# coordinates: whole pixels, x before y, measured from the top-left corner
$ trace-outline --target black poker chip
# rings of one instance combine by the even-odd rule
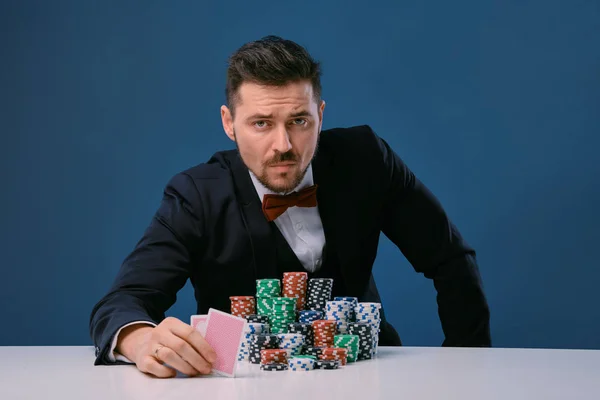
[[[316,360],[314,364],[314,369],[327,369],[329,370],[334,369],[338,369],[339,367],[339,361],[337,360]]]
[[[247,323],[254,323],[269,324],[269,319],[267,315],[262,315],[253,314],[246,316]]]
[[[326,302],[330,300],[332,292],[333,284],[333,279],[323,278],[313,278],[308,281],[306,304],[306,308],[312,310],[317,310],[321,311],[325,310],[326,306]]]
[[[308,346],[304,349],[303,354],[307,355],[311,355],[317,358],[318,359],[321,357],[322,353],[322,351],[324,347],[314,347]]]
[[[284,371],[288,369],[288,365],[287,364],[279,363],[274,363],[272,364],[261,364],[260,369],[266,371]]]

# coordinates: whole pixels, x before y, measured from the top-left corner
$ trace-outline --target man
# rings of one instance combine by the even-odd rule
[[[272,36],[242,46],[230,59],[226,84],[227,105],[221,108],[222,125],[228,137],[236,144],[237,150],[218,152],[209,161],[174,176],[166,186],[162,202],[141,240],[124,262],[113,285],[91,312],[90,331],[97,349],[96,364],[135,363],[140,370],[158,377],[172,377],[178,370],[187,375],[208,374],[216,355],[199,333],[183,322],[163,315],[175,303],[177,293],[189,278],[194,286],[198,313],[206,313],[209,307],[228,311],[230,295],[254,295],[256,278],[280,278],[285,271],[306,271],[310,277],[334,278],[333,296],[356,296],[361,301],[381,302],[372,272],[381,231],[396,245],[416,270],[433,280],[438,296],[439,314],[445,336],[444,346],[490,346],[489,313],[473,250],[465,243],[435,198],[384,141],[367,126],[322,130],[325,103],[321,98],[320,67],[299,44]],[[398,335],[383,313],[379,345],[401,345]],[[273,200],[274,195],[292,195]]]

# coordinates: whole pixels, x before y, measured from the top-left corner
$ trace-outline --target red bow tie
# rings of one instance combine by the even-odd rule
[[[316,195],[317,185],[313,185],[297,192],[294,192],[287,195],[268,194],[264,195],[262,210],[268,221],[273,221],[282,214],[290,207],[296,206],[301,207],[313,207],[317,206],[317,199]]]

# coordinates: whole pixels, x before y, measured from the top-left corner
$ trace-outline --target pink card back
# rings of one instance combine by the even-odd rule
[[[243,335],[246,320],[214,309],[209,309],[206,331],[204,337],[215,351],[217,355],[217,359],[213,364],[213,371],[219,374],[234,378],[237,362],[237,358]]]

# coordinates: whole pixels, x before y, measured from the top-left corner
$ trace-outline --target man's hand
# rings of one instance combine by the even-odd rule
[[[174,377],[178,371],[189,376],[195,376],[201,374],[209,374],[212,368],[212,364],[216,359],[216,354],[200,333],[191,326],[174,317],[168,317],[155,327],[141,324],[132,325],[124,329],[121,333],[115,350],[136,364],[137,368],[141,371],[162,378]]]

